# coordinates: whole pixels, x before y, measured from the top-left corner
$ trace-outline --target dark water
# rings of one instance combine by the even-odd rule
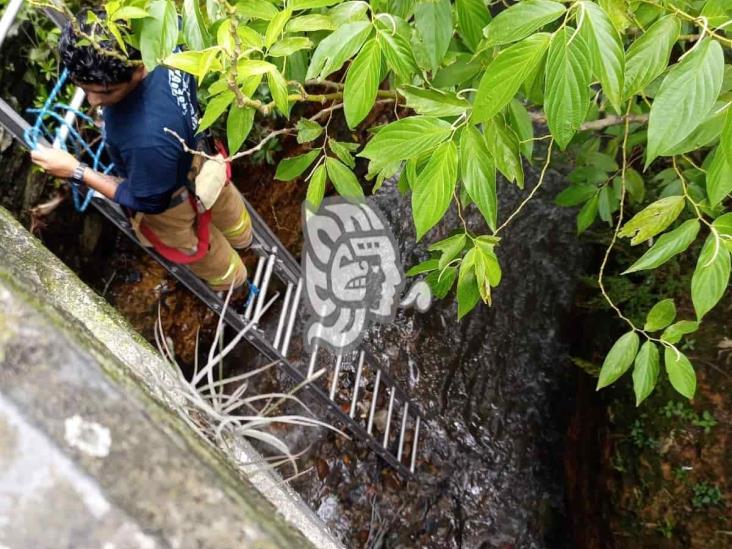
[[[407,484],[397,480],[394,475],[365,449],[327,437],[316,442],[317,452],[310,458],[319,471],[299,479],[296,486],[348,547],[511,548],[522,549],[571,547],[565,514],[562,461],[564,432],[571,403],[573,367],[566,356],[572,327],[567,325],[575,288],[586,254],[575,236],[574,211],[555,207],[550,200],[565,184],[561,175],[550,170],[541,191],[507,230],[498,251],[505,277],[495,291],[493,307],[481,305],[458,323],[454,298],[437,301],[426,314],[400,311],[394,324],[372,328],[367,346],[432,417],[422,432],[421,477]],[[415,244],[410,210],[393,186],[385,185],[375,198],[393,227],[406,268],[426,258],[425,246],[447,235],[446,228],[459,224],[455,211],[424,243]],[[504,182],[500,190],[504,220],[525,194]],[[469,211],[465,214],[470,228],[485,233],[479,213]],[[537,173],[527,174],[527,188],[536,184]],[[343,455],[356,454],[360,458],[343,462]]]

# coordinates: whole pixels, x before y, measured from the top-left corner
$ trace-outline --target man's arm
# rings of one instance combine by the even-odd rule
[[[39,145],[38,148],[31,152],[31,157],[34,163],[51,175],[55,177],[66,179],[70,178],[79,164],[79,161],[69,153],[65,151]],[[117,188],[122,179],[117,177],[102,174],[87,167],[83,174],[83,183],[87,186],[97,191],[109,199],[114,199]]]

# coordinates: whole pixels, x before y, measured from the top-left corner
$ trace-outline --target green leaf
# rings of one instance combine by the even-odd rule
[[[278,13],[277,8],[271,3],[265,0],[240,0],[236,5],[237,12],[245,17],[258,19],[269,20],[273,19]]]
[[[290,181],[301,175],[313,162],[320,155],[320,149],[316,149],[303,154],[281,160],[278,165],[276,170],[275,179],[282,181]]]
[[[255,109],[249,108],[240,108],[235,106],[230,109],[227,121],[227,129],[228,149],[231,155],[236,153],[244,142],[251,130],[254,121]]]
[[[732,108],[728,108],[725,117],[725,123],[720,138],[720,142],[714,153],[713,158],[707,170],[706,185],[707,194],[711,206],[714,206],[721,202],[732,190]]]
[[[652,332],[660,330],[665,328],[671,324],[676,316],[676,308],[673,299],[664,299],[652,307],[647,316],[643,330]]]
[[[316,8],[327,7],[341,2],[343,0],[293,0],[292,5],[293,10],[302,10]]]
[[[472,52],[476,52],[479,44],[483,37],[482,30],[489,22],[491,18],[490,14],[483,0],[457,0],[456,4],[457,20],[459,32],[464,42]]]
[[[527,110],[519,100],[513,99],[509,104],[507,113],[509,118],[510,125],[519,139],[519,146],[521,153],[530,163],[532,162],[533,152],[534,126]]]
[[[199,123],[198,132],[200,133],[213,124],[226,110],[233,101],[235,96],[233,92],[229,91],[226,91],[210,99],[203,116]]]
[[[345,146],[349,144],[347,144],[336,141],[329,137],[328,142],[330,150],[345,164],[352,169],[356,167],[355,160],[352,155],[350,150]]]
[[[265,35],[265,45],[268,49],[279,39],[284,29],[287,22],[291,18],[292,10],[288,8],[278,13],[272,18],[267,28]]]
[[[385,59],[388,67],[400,78],[404,81],[410,81],[412,76],[419,70],[410,44],[405,38],[398,34],[391,34],[387,31],[378,32],[378,39]]]
[[[333,158],[328,157],[326,160],[326,166],[329,177],[335,187],[337,192],[343,197],[352,200],[362,199],[364,195],[362,188],[353,172],[346,166],[338,160]]]
[[[722,215],[715,219],[712,225],[718,233],[723,242],[729,251],[732,253],[732,211]]]
[[[240,59],[237,65],[237,72],[239,77],[259,76],[265,74],[273,72],[277,72],[277,67],[271,63],[262,60]]]
[[[627,274],[638,271],[656,268],[664,263],[676,255],[685,251],[697,236],[700,227],[698,219],[690,219],[683,223],[675,229],[660,236],[650,249],[629,268],[621,274]]]
[[[288,56],[297,51],[305,49],[309,49],[312,47],[312,43],[308,38],[302,37],[287,37],[275,43],[267,52],[270,57],[283,57]]]
[[[315,211],[319,207],[323,199],[325,192],[326,181],[327,179],[326,168],[324,164],[320,164],[314,171],[308,184],[306,199]]]
[[[379,83],[381,79],[381,54],[379,43],[376,39],[370,39],[365,44],[350,66],[347,73],[344,90],[344,112],[349,128],[353,129],[368,115],[375,101]]]
[[[429,259],[418,264],[410,268],[405,274],[409,277],[415,276],[426,272],[430,272],[438,269],[439,261],[436,259]]]
[[[521,40],[547,24],[559,18],[565,12],[565,8],[562,4],[548,0],[523,0],[502,11],[484,28],[483,33],[486,38],[485,47],[493,47]]]
[[[286,116],[289,116],[289,107],[287,82],[282,74],[278,70],[274,70],[267,73],[267,82],[272,96],[275,102],[276,108]]]
[[[668,64],[672,49],[678,38],[680,30],[680,23],[676,17],[671,14],[660,19],[655,23],[639,38],[632,43],[627,53],[625,71],[623,97],[628,98],[642,91],[650,83],[663,73]]]
[[[368,19],[367,12],[369,7],[366,2],[360,0],[356,1],[346,1],[332,8],[329,12],[330,17],[332,18],[337,28],[343,25],[357,21],[364,21]]]
[[[634,169],[626,169],[625,178],[625,183],[626,189],[632,200],[636,203],[641,203],[645,195],[645,183],[643,177]]]
[[[399,88],[399,92],[406,100],[406,106],[412,109],[419,114],[443,117],[458,116],[464,113],[470,105],[467,101],[458,97],[455,93],[442,91],[435,89],[426,89],[415,86],[408,85]]]
[[[622,376],[630,367],[638,351],[639,343],[639,336],[634,332],[628,332],[618,339],[608,353],[603,363],[600,373],[596,390],[598,390],[610,385]]]
[[[448,267],[441,271],[438,270],[431,272],[425,279],[431,289],[434,296],[438,299],[442,299],[448,294],[454,283],[457,277],[458,270],[453,267]]]
[[[617,208],[618,204],[618,200],[612,187],[606,185],[601,188],[598,197],[598,213],[601,219],[611,225],[612,225],[612,219],[611,215]]]
[[[298,131],[297,138],[297,142],[302,144],[303,143],[310,142],[318,138],[323,133],[323,127],[316,122],[305,119],[299,119],[296,126]]]
[[[697,381],[694,369],[687,357],[679,351],[672,348],[666,347],[664,352],[665,366],[671,384],[677,392],[689,399],[693,398],[695,394]]]
[[[427,249],[430,251],[440,251],[441,255],[438,264],[438,268],[441,270],[445,268],[448,264],[460,254],[464,248],[467,240],[465,233],[458,234],[433,244]]]
[[[601,83],[603,91],[616,111],[620,112],[624,85],[624,76],[625,54],[620,37],[607,14],[600,6],[588,1],[584,1],[579,3],[580,9],[580,21],[578,25],[581,33],[589,45],[592,54],[594,71]]]
[[[630,12],[627,0],[598,0],[598,3],[607,14],[616,29],[621,35],[624,34],[627,28],[631,23],[628,13]]]
[[[467,55],[458,55],[453,63],[439,70],[432,80],[432,85],[436,88],[450,88],[461,84],[471,79],[482,70],[482,66],[479,60],[471,60],[471,56]]]
[[[418,176],[413,188],[412,201],[412,207],[417,237],[417,241],[441,219],[447,210],[453,197],[453,193],[456,185],[458,156],[455,144],[450,141],[438,146],[425,167]]]
[[[641,347],[635,360],[635,364],[633,374],[634,391],[636,396],[636,406],[640,405],[651,393],[656,384],[660,370],[660,356],[657,346],[652,341],[646,341]]]
[[[729,20],[732,19],[732,4],[727,0],[706,0],[702,9],[700,15],[708,20],[708,24],[713,28],[717,28],[729,24]]]
[[[293,33],[302,32],[310,32],[320,30],[336,30],[336,25],[330,16],[321,14],[310,14],[293,18],[287,23],[286,28],[287,32]]]
[[[115,10],[111,18],[112,21],[116,21],[121,19],[126,20],[141,19],[150,16],[148,12],[142,8],[134,6],[122,6],[119,10]]]
[[[730,252],[722,245],[721,238],[716,238],[712,233],[707,239],[700,253],[694,273],[692,277],[691,290],[692,300],[698,321],[716,305],[724,294],[729,284],[730,272]]]
[[[416,5],[414,12],[415,20],[415,25],[427,54],[431,70],[435,72],[440,65],[449,45],[453,32],[453,25],[450,0],[434,0],[427,2],[422,2]]]
[[[686,137],[680,142],[675,145],[668,153],[669,156],[680,155],[691,152],[710,145],[719,138],[724,128],[728,104],[721,103],[717,103],[707,117]]]
[[[460,266],[457,289],[458,313],[458,321],[474,308],[480,299],[480,293],[475,273],[475,260],[476,248],[472,248],[466,254]]]
[[[541,61],[549,43],[550,35],[545,33],[539,33],[532,36],[499,52],[487,68],[480,82],[474,105],[472,120],[477,123],[489,120],[504,108],[517,93],[521,85],[535,66]]]
[[[590,101],[591,61],[590,49],[581,34],[574,35],[574,29],[566,27],[554,34],[549,50],[546,65],[545,101],[544,106],[547,117],[548,126],[558,145],[563,149],[567,146],[585,118]]]
[[[490,228],[495,231],[497,222],[497,203],[495,166],[485,141],[479,131],[473,125],[468,125],[463,129],[460,144],[460,176],[467,192],[480,211]]]
[[[631,244],[636,245],[649,239],[667,228],[679,215],[683,210],[685,201],[683,196],[670,196],[654,202],[637,214],[626,223],[618,233],[619,237],[632,237]]]
[[[182,12],[183,33],[188,48],[192,50],[203,50],[210,46],[212,41],[206,22],[200,9],[200,3],[196,0],[184,0]]]
[[[241,25],[237,29],[237,34],[243,45],[249,47],[257,49],[264,49],[264,37],[254,30],[249,27]]]
[[[385,166],[394,162],[417,157],[430,151],[449,137],[452,132],[451,125],[447,122],[438,118],[421,116],[415,116],[402,119],[387,125],[380,129],[358,156],[367,158],[371,161],[369,171],[375,173]]]
[[[573,207],[584,203],[587,201],[597,193],[597,186],[590,184],[573,184],[565,189],[556,196],[554,200],[555,204],[565,207]]]
[[[599,193],[595,193],[583,206],[577,216],[576,222],[577,232],[579,235],[593,224],[598,214]]]
[[[682,320],[675,323],[665,329],[661,336],[661,340],[674,344],[678,343],[684,335],[698,331],[699,323],[695,321]]]
[[[370,21],[359,21],[343,25],[320,42],[314,52],[306,75],[306,79],[321,79],[326,77],[341,68],[347,59],[351,58],[361,47],[371,33],[372,27]]]
[[[646,168],[658,155],[664,155],[693,131],[704,119],[711,109],[721,89],[724,66],[724,57],[721,45],[714,40],[704,39],[699,45],[671,69],[663,81],[651,107],[648,130],[648,145],[646,155]]]
[[[163,65],[170,67],[198,76],[202,58],[204,54],[199,51],[186,51],[169,54],[163,61]]]
[[[505,124],[502,117],[497,116],[488,122],[484,124],[484,137],[495,163],[497,169],[510,181],[515,181],[519,188],[523,189],[524,185],[524,174],[520,154],[520,150],[518,138],[513,130]]]
[[[144,64],[148,70],[152,70],[158,62],[172,52],[176,45],[178,38],[178,19],[175,7],[171,0],[153,0],[149,5],[149,16],[141,20],[140,47]]]

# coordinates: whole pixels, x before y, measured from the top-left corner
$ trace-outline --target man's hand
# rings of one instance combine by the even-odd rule
[[[39,144],[36,150],[31,151],[31,157],[34,163],[40,167],[46,172],[55,177],[67,179],[71,177],[74,171],[80,162],[69,153],[65,151],[44,146]]]

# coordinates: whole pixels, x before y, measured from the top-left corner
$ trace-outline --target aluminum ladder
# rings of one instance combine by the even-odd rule
[[[267,317],[268,321],[249,329],[244,337],[264,359],[281,367],[297,385],[313,377],[316,370],[325,367],[330,375],[309,383],[305,386],[333,419],[369,446],[371,450],[408,479],[416,472],[423,414],[419,407],[381,366],[376,358],[365,350],[334,356],[315,347],[307,360],[299,361],[290,353],[290,344],[301,313],[303,282],[300,265],[249,203],[245,201],[252,220],[254,237],[251,250],[259,256],[252,281],[261,290],[242,316],[228,309],[223,321],[235,331],[240,332],[279,298],[279,293],[270,292],[272,280],[277,280],[285,290],[276,319]],[[213,311],[220,314],[224,306],[223,300],[186,267],[169,262],[152,249],[140,245],[125,215],[117,204],[97,194],[90,203],[121,231],[140,246]],[[24,145],[24,131],[30,124],[0,98],[0,124]],[[22,0],[12,0],[0,20],[0,47],[22,5]],[[45,9],[47,15],[58,25],[64,25],[65,17],[55,10]],[[355,368],[355,379],[350,385],[345,382],[349,364]],[[372,395],[367,401],[362,395],[368,384]],[[78,89],[74,96],[83,98]],[[342,397],[344,390],[347,396],[344,402]]]

